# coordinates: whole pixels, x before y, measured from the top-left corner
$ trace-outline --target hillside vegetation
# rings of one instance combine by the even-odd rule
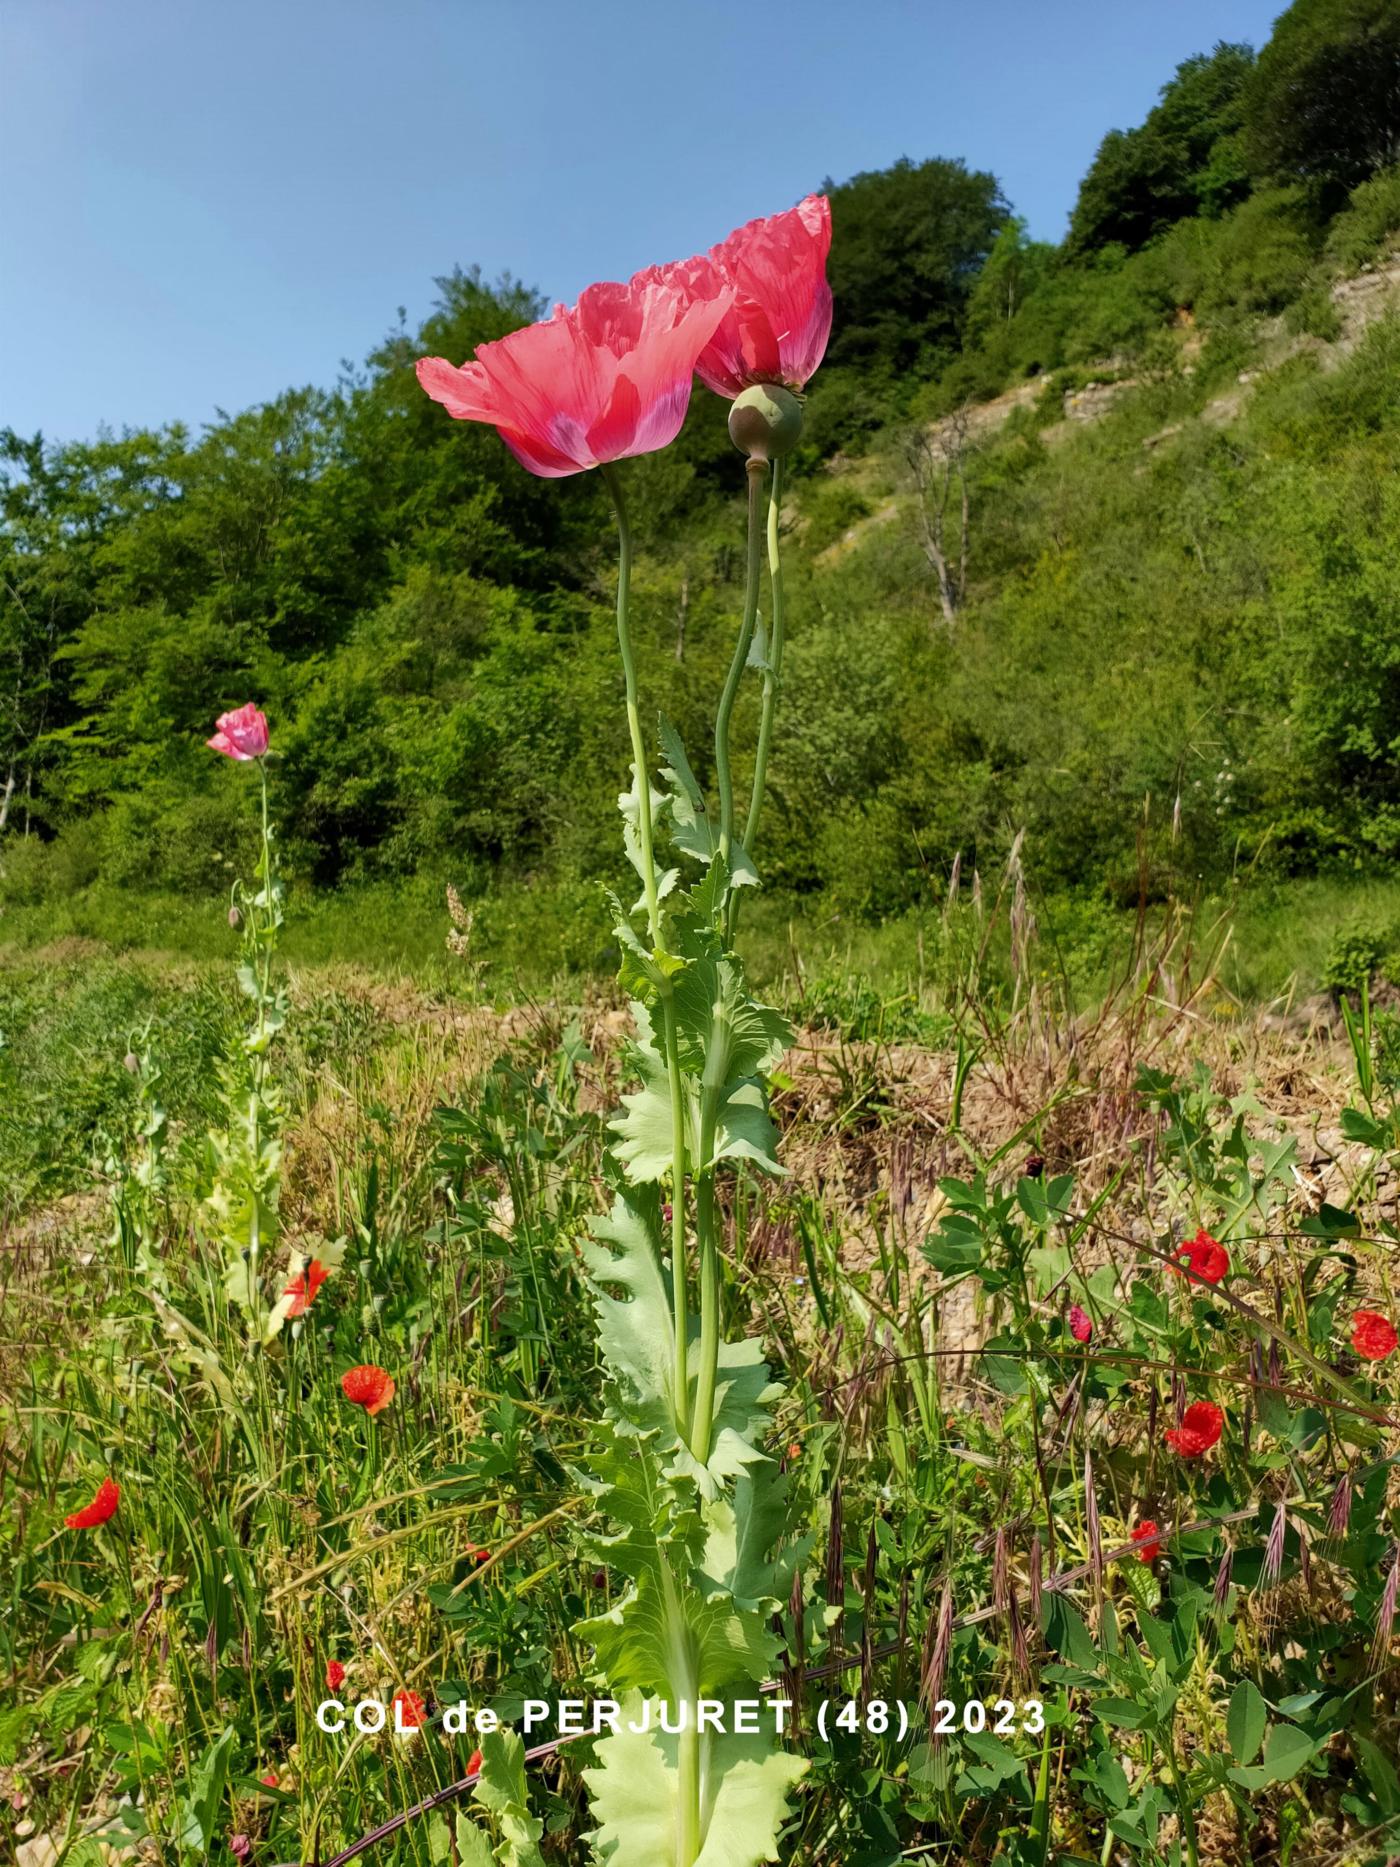
[[[879,922],[943,894],[958,853],[964,885],[999,868],[1017,836],[1031,883],[1093,917],[1165,892],[1375,872],[1400,844],[1395,778],[1400,731],[1400,336],[1393,289],[1400,236],[1400,12],[1390,0],[1297,0],[1260,54],[1228,43],[1181,65],[1143,125],[1106,135],[1059,247],[1030,240],[993,178],[948,159],[906,162],[832,186],[837,329],[814,389],[792,508],[792,638],[773,782],[783,833],[766,879],[789,911]],[[0,927],[21,943],[65,931],[139,939],[170,923],[169,896],[217,895],[253,835],[246,792],[220,784],[202,741],[218,708],[256,695],[276,726],[275,803],[299,885],[429,902],[449,879],[491,919],[529,883],[529,944],[552,961],[589,966],[595,951],[572,931],[585,880],[614,873],[614,798],[623,766],[602,495],[589,477],[545,486],[520,469],[490,432],[451,422],[416,388],[410,364],[425,351],[458,358],[541,310],[534,291],[473,269],[450,272],[422,330],[395,329],[359,371],[191,432],[177,426],[57,445],[7,432],[0,564]],[[643,564],[637,602],[649,693],[693,744],[728,653],[740,587],[740,474],[717,399],[699,391],[679,447],[628,466],[647,546],[667,539],[665,563]]]

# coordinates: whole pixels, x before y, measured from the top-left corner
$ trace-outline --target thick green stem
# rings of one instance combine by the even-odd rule
[[[677,1867],[692,1867],[699,1854],[701,1845],[701,1829],[700,1738],[696,1725],[696,1708],[693,1701],[687,1709],[687,1723],[678,1740],[678,1774]]]
[[[614,464],[606,464],[600,469],[614,503],[619,537],[619,560],[616,609],[618,641],[624,670],[626,704],[638,801],[637,829],[642,861],[642,875],[650,934],[654,948],[661,948],[660,909],[654,857],[650,785],[639,708],[635,658],[630,636],[629,609],[632,539],[620,478]]]
[[[748,658],[757,613],[763,537],[759,506],[760,484],[766,463],[752,458],[747,462],[748,490],[748,536],[744,606],[739,635],[717,711],[715,734],[715,766],[720,805],[720,852],[725,864],[729,863],[734,824],[734,797],[729,755],[729,740],[732,712]]]
[[[761,715],[750,805],[744,833],[745,846],[752,857],[765,793],[767,769],[778,689],[781,677],[785,635],[785,609],[779,538],[783,466],[780,459],[774,463],[767,519],[767,548],[771,601],[771,632],[763,678]]]
[[[696,1226],[699,1245],[700,1339],[695,1405],[690,1441],[693,1455],[703,1464],[710,1458],[720,1330],[720,1288],[714,1167],[711,1163],[714,1147],[718,1095],[707,1084],[703,1090],[696,1199]]]
[[[690,1438],[690,1405],[688,1359],[689,1322],[686,1262],[686,1102],[680,1067],[674,1000],[669,985],[662,998],[662,1032],[667,1064],[671,1111],[673,1166],[671,1180],[672,1231],[671,1240],[673,1313],[675,1330],[673,1373],[677,1425],[682,1438]]]
[[[655,953],[665,952],[655,861],[650,782],[640,717],[635,658],[630,635],[629,610],[632,539],[621,482],[615,465],[605,464],[601,470],[615,508],[619,538],[619,560],[617,598],[617,632],[624,671],[627,711],[638,799],[638,833],[650,937]],[[678,1428],[684,1438],[689,1432],[688,1315],[685,1208],[686,1192],[686,1105],[681,1073],[673,996],[669,984],[660,990],[663,1046],[666,1058],[672,1118],[672,1293],[675,1333],[673,1377]]]

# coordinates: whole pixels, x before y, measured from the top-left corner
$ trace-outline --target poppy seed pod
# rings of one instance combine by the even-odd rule
[[[728,420],[729,433],[737,448],[751,459],[766,461],[784,457],[796,446],[803,429],[803,413],[801,401],[793,392],[778,384],[753,384],[733,401]]]

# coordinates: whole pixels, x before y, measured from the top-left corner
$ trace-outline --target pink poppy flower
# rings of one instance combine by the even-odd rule
[[[1400,1340],[1396,1329],[1382,1313],[1358,1309],[1353,1320],[1352,1344],[1357,1353],[1367,1360],[1378,1361],[1385,1359],[1395,1350]]]
[[[206,741],[208,747],[239,762],[254,760],[263,756],[268,749],[269,737],[267,720],[261,711],[251,702],[241,708],[221,715],[216,723],[216,733]]]
[[[1203,1229],[1199,1229],[1195,1238],[1181,1244],[1172,1254],[1174,1259],[1187,1259],[1189,1270],[1178,1264],[1174,1266],[1191,1281],[1217,1285],[1230,1269],[1229,1251]]]
[[[111,1519],[118,1509],[121,1494],[120,1487],[110,1476],[105,1476],[99,1486],[91,1503],[64,1518],[65,1527],[85,1529],[101,1526]]]
[[[492,424],[526,469],[543,477],[563,477],[618,459],[659,450],[676,438],[688,406],[696,361],[731,303],[733,292],[713,267],[697,267],[684,284],[663,279],[656,268],[625,283],[599,283],[587,288],[573,307],[557,306],[550,318],[478,347],[475,358],[456,368],[442,358],[421,358],[416,365],[419,384],[455,418]]]
[[[734,300],[695,366],[703,382],[717,393],[731,399],[755,383],[780,383],[792,389],[802,389],[819,366],[829,341],[832,319],[832,292],[825,273],[831,240],[831,215],[828,197],[810,194],[795,208],[747,223],[710,251],[707,259],[734,287]]]
[[[309,1309],[320,1287],[328,1277],[328,1270],[314,1257],[303,1272],[297,1274],[284,1289],[283,1295],[292,1299],[286,1313],[291,1318],[299,1317]]]
[[[1164,1440],[1184,1458],[1196,1458],[1216,1444],[1221,1436],[1225,1417],[1219,1407],[1209,1402],[1194,1402],[1186,1408],[1180,1427],[1165,1430]]]
[[[1072,1304],[1068,1311],[1068,1323],[1071,1334],[1075,1340],[1081,1343],[1087,1343],[1091,1338],[1093,1331],[1092,1321],[1086,1311],[1077,1304]]]

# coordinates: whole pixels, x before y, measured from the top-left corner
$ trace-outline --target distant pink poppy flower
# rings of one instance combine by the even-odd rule
[[[206,741],[208,747],[237,761],[244,762],[262,757],[267,752],[269,740],[268,723],[263,713],[251,702],[238,709],[221,715],[216,723],[216,733]]]
[[[831,212],[828,197],[811,194],[792,209],[746,223],[708,253],[708,261],[734,288],[733,302],[695,365],[703,382],[717,393],[732,399],[755,383],[778,383],[801,390],[816,371],[825,353],[832,325],[832,292],[825,273],[831,240]],[[691,260],[675,271],[705,263]]]
[[[564,477],[604,463],[661,449],[676,437],[687,411],[696,361],[732,302],[733,292],[715,269],[704,265],[681,281],[666,281],[655,268],[624,283],[598,283],[587,288],[573,307],[558,305],[550,318],[478,347],[475,357],[457,368],[443,358],[421,358],[416,365],[419,384],[455,418],[489,423],[529,472],[545,477]]]
[[[1091,1338],[1093,1331],[1092,1321],[1086,1311],[1079,1304],[1072,1304],[1068,1311],[1068,1323],[1071,1334],[1075,1340],[1081,1343],[1087,1343]]]
[[[1223,1411],[1211,1402],[1194,1402],[1186,1408],[1179,1427],[1166,1430],[1163,1437],[1183,1458],[1199,1458],[1221,1438],[1224,1421]]]

